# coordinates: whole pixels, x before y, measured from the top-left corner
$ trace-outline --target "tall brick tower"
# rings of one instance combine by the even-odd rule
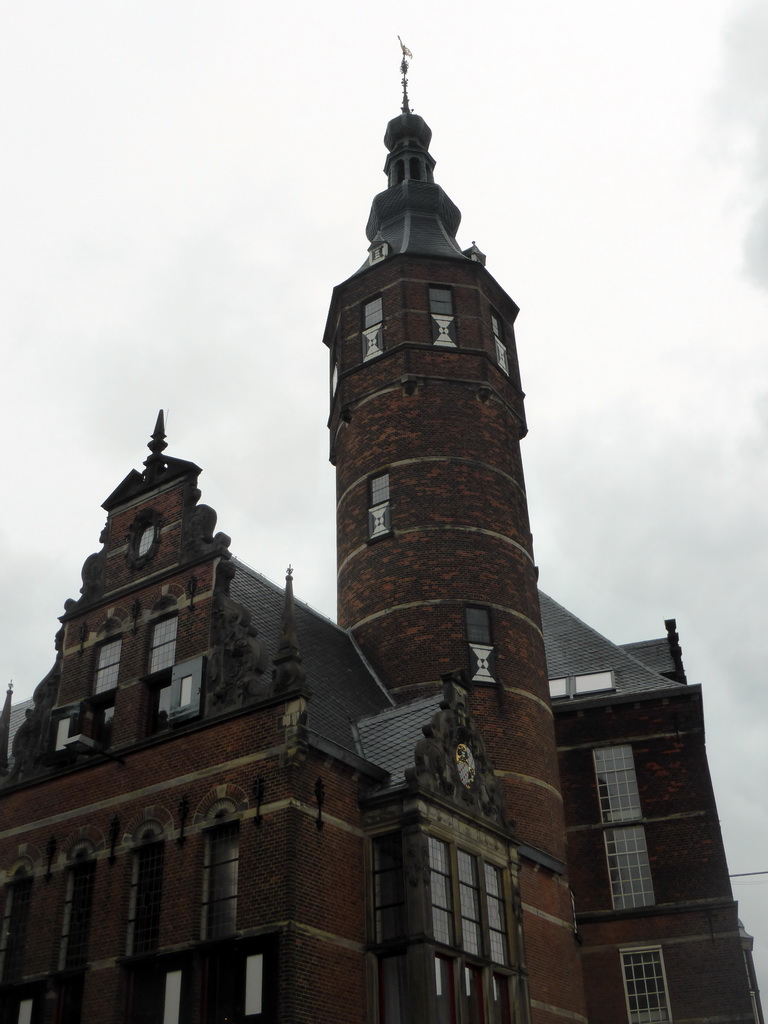
[[[518,307],[486,269],[484,256],[475,245],[463,252],[455,239],[461,213],[434,179],[429,126],[409,109],[404,66],[403,112],[388,123],[385,136],[388,188],[374,198],[366,233],[370,243],[366,264],[334,290],[325,333],[331,364],[330,457],[337,471],[338,614],[398,703],[425,696],[438,686],[441,673],[463,667],[473,682],[472,707],[505,790],[507,812],[531,857],[522,873],[523,899],[532,911],[526,933],[533,998],[540,1020],[550,1019],[544,1007],[583,1013],[571,904],[565,873],[564,824],[533,555],[520,450],[526,427],[514,332]]]

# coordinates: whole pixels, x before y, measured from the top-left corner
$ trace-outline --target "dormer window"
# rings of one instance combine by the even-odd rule
[[[383,297],[379,296],[363,304],[363,327],[362,334],[363,360],[366,361],[381,355],[383,351],[382,302]]]
[[[383,241],[375,241],[369,248],[369,263],[372,264],[379,262],[384,259],[389,253],[389,246],[387,242]]]
[[[451,290],[443,287],[431,286],[429,290],[429,304],[432,321],[432,332],[433,344],[452,347],[456,347],[456,329]]]
[[[615,688],[614,676],[612,671],[600,672],[549,679],[550,698],[563,697],[573,697],[592,692],[611,690]]]

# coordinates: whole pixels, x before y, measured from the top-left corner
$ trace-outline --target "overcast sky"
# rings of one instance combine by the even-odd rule
[[[259,0],[29,0],[4,6],[0,36],[0,318],[4,380],[0,416],[4,494],[0,512],[0,677],[27,698],[53,662],[53,639],[66,598],[79,596],[81,562],[98,547],[103,501],[130,469],[141,466],[158,408],[168,409],[169,454],[201,464],[203,500],[215,507],[235,553],[276,581],[294,564],[297,595],[335,616],[334,481],[327,458],[328,364],[321,340],[331,289],[363,263],[369,201],[385,186],[383,132],[400,107],[397,33],[412,50],[411,101],[432,129],[437,180],[464,212],[458,240],[487,252],[489,270],[521,306],[517,334],[530,431],[523,447],[541,587],[616,643],[663,635],[663,618],[676,616],[689,680],[703,684],[710,759],[732,873],[768,870],[766,644],[768,369],[768,7],[758,0],[585,0],[351,2],[267,4]],[[768,986],[768,882],[768,875],[733,886]]]

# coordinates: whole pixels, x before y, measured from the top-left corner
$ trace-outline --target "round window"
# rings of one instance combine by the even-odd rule
[[[143,557],[148,553],[154,542],[157,528],[153,525],[148,525],[143,530],[139,538],[137,553],[139,557]]]

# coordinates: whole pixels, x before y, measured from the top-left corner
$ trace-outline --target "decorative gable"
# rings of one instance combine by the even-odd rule
[[[415,746],[415,764],[405,772],[407,783],[412,789],[450,799],[458,803],[463,811],[482,816],[497,825],[506,826],[501,788],[486,755],[484,742],[469,710],[467,698],[472,687],[463,669],[443,675],[443,699],[440,704],[440,709],[422,729],[424,736]]]

